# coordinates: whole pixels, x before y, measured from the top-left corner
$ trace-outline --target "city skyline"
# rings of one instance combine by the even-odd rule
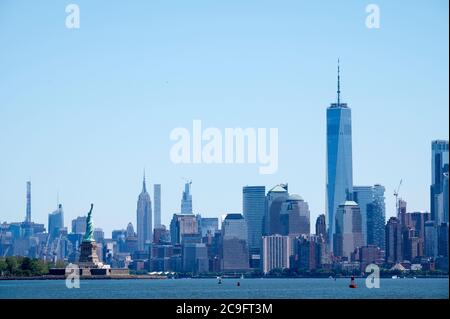
[[[174,214],[199,214],[205,217],[216,217],[220,218],[227,214],[231,213],[231,210],[223,210],[223,213],[215,215],[206,215],[193,211],[193,203],[191,191],[192,180],[185,180],[184,187],[182,191],[181,202],[181,207],[179,212],[175,211],[167,216],[166,223],[160,222],[167,227],[170,223],[171,216]],[[142,197],[144,196],[147,203],[143,206],[149,206],[145,210],[149,209],[151,218],[148,221],[147,212],[145,212],[147,223],[151,225],[155,225],[155,227],[151,226],[150,229],[156,228],[158,224],[155,220],[161,220],[160,216],[163,204],[161,198],[159,198],[158,207],[158,218],[155,214],[154,207],[150,196],[146,188],[146,180],[145,169],[142,184],[142,189],[141,193],[138,197],[138,212],[143,201]],[[11,220],[0,220],[0,223],[7,222],[19,222],[23,221],[28,222],[39,222],[45,224],[45,223],[39,220],[33,220],[31,213],[31,181],[26,181],[25,217],[23,220],[19,219]],[[434,160],[435,154],[435,145],[438,144],[447,143],[447,156],[444,161],[448,162],[448,140],[437,139],[431,141],[432,148],[431,153],[432,163],[431,165],[433,173],[436,164]],[[270,188],[265,195],[264,193],[264,199],[274,188],[284,185],[282,184],[274,185],[271,190],[269,185],[250,185],[246,184],[242,189],[255,187]],[[57,192],[56,210],[48,212],[48,217],[62,208],[62,202],[59,198],[59,191]],[[409,212],[426,212],[430,213],[432,210],[431,200],[428,208],[421,210],[407,208]],[[348,196],[352,197],[356,196],[352,189],[366,189],[368,186],[361,186],[351,185],[351,190]],[[161,197],[161,184],[152,184],[155,192],[157,192]],[[122,225],[120,226],[114,226],[106,231],[110,233],[115,230],[126,229]],[[398,215],[395,210],[392,215],[387,212],[385,215],[385,222],[389,221],[389,218]],[[128,222],[136,226],[139,230],[139,217],[137,217],[133,220]],[[338,102],[333,104],[327,109],[342,105],[347,109],[347,104]],[[80,213],[69,220],[73,220],[79,217],[83,217],[87,214]],[[401,196],[398,198],[408,203],[408,199]],[[339,102],[339,69],[338,71],[338,100]],[[144,235],[148,238],[145,240],[151,240],[152,236],[151,234],[149,235]],[[432,174],[432,183],[435,183],[435,175]],[[69,227],[69,223],[65,222],[62,227]],[[330,229],[328,229],[328,236],[334,232]],[[239,213],[244,214],[245,210],[243,206],[242,209]],[[243,193],[241,199],[245,201],[245,193]],[[48,222],[47,231],[49,231],[50,226]],[[384,188],[383,185],[375,184],[375,186],[380,186]],[[143,242],[139,247],[143,248]],[[103,227],[99,227],[104,231],[106,232]],[[320,212],[317,217],[322,214]],[[365,230],[365,234],[367,237],[367,233]],[[351,143],[351,136],[350,138],[350,145]],[[330,245],[333,245],[331,241]]]
[[[130,220],[127,224],[127,227],[117,226],[112,228],[110,232],[117,230],[124,230],[131,225],[139,229],[138,225],[139,221],[139,212],[141,212],[142,216],[150,226],[152,234],[154,229],[162,225],[166,227],[170,226],[170,221],[174,214],[200,215],[204,218],[214,217],[220,220],[227,214],[236,214],[232,212],[224,210],[224,214],[219,214],[215,216],[205,215],[195,212],[190,212],[189,209],[192,205],[192,197],[191,190],[192,180],[186,181],[182,191],[180,211],[171,213],[167,223],[157,224],[156,220],[160,219],[160,216],[155,215],[155,202],[151,200],[151,196],[147,191],[147,179],[144,171],[141,190],[137,202],[137,215],[134,220]],[[32,222],[47,225],[46,229],[50,234],[50,216],[54,216],[57,212],[63,215],[63,205],[59,198],[59,191],[56,203],[56,209],[48,212],[47,217],[48,223],[33,219],[32,208],[31,181],[26,181],[25,212],[25,219],[5,220],[0,220],[0,224],[4,223],[23,222],[28,223]],[[285,184],[279,184],[269,187],[266,185],[245,185],[240,188],[242,189],[241,200],[243,206],[241,210],[238,214],[242,214],[245,218],[245,204],[248,199],[246,199],[246,192],[256,191],[260,193],[261,189],[263,190],[263,201],[270,197],[270,193],[281,187],[286,187],[282,190],[286,193],[285,200],[291,197],[287,191],[288,182]],[[79,218],[86,218],[87,212],[85,214],[81,213],[72,218],[66,219],[62,218],[63,223],[62,227],[69,229],[70,224],[69,221],[73,221]],[[371,186],[362,186],[352,185],[353,192],[352,199],[362,190],[367,191],[369,188],[372,193],[373,191]],[[433,140],[431,143],[433,152],[435,143],[446,143],[446,164],[448,161],[448,141],[440,140]],[[425,212],[431,214],[431,201],[430,208],[423,210],[417,210],[408,208],[405,212],[413,213],[414,212]],[[390,218],[398,216],[398,211],[394,211],[391,217],[387,213],[384,217],[386,224]],[[158,189],[159,196],[161,196],[161,184],[152,184],[154,189]],[[382,188],[382,197],[384,193],[384,185],[376,184],[372,187],[375,189]],[[409,199],[398,197],[399,203],[407,204]],[[311,222],[310,233],[314,234],[313,222]],[[264,207],[261,219],[264,220],[266,211]],[[364,203],[370,203],[371,199],[364,198]],[[152,235],[143,235],[150,241],[152,237]],[[161,199],[159,199],[158,208],[161,209]],[[106,233],[104,228],[97,225],[97,227]],[[252,211],[258,210],[258,203]],[[317,218],[322,215],[326,217],[326,214],[317,214]],[[188,210],[183,212],[186,206],[189,207]],[[435,154],[432,152],[431,157],[433,158]],[[188,205],[184,204],[186,201],[190,203]],[[268,226],[263,225],[262,230]],[[364,232],[367,237],[367,230]],[[293,194],[303,200],[298,195]],[[362,242],[366,243],[365,238]],[[246,222],[252,222],[252,218],[251,220]],[[186,200],[187,196],[190,199]],[[150,214],[150,219],[147,218]],[[257,203],[255,200],[253,204]]]
[[[312,221],[325,212],[326,105],[335,99],[336,59],[341,59],[342,99],[352,107],[353,185],[382,184],[386,189],[386,219],[395,215],[393,192],[402,178],[404,182],[399,196],[407,200],[409,211],[429,211],[431,175],[430,144],[432,140],[448,140],[448,30],[447,1],[438,1],[431,4],[380,1],[381,29],[367,29],[365,25],[365,3],[329,4],[327,9],[313,1],[273,3],[260,8],[254,1],[244,4],[237,1],[189,6],[180,2],[176,13],[166,4],[137,3],[123,8],[100,2],[79,1],[82,19],[79,31],[64,28],[65,8],[51,3],[29,4],[18,2],[1,3],[0,42],[7,50],[0,51],[0,106],[0,145],[3,157],[0,161],[0,222],[22,221],[25,217],[25,182],[30,179],[33,184],[32,218],[35,222],[46,223],[49,213],[57,209],[57,192],[63,205],[66,222],[87,213],[89,203],[96,203],[95,222],[107,233],[135,222],[136,197],[139,193],[142,168],[147,168],[149,185],[162,184],[162,223],[168,225],[172,214],[179,211],[183,176],[192,179],[193,213],[208,217],[219,216],[226,212],[242,212],[242,186],[263,185],[268,189],[280,183],[289,183],[290,192],[300,195],[308,202]],[[176,127],[189,127],[194,119],[201,119],[206,127],[279,127],[279,169],[276,174],[261,176],[254,165],[175,165],[169,161],[169,132]],[[109,24],[103,25],[104,6],[109,8]]]

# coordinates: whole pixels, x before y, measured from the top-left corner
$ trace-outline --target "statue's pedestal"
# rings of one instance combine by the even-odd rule
[[[79,259],[79,263],[78,263],[80,268],[96,268],[99,263],[99,259],[97,253],[97,245],[95,241],[84,241],[81,243],[80,250],[81,250]]]

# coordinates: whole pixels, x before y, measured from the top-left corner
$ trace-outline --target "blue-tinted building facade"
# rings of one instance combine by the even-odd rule
[[[332,250],[333,244],[333,235],[335,232],[335,217],[338,206],[346,201],[351,199],[353,191],[352,160],[352,138],[351,115],[351,110],[346,103],[340,103],[340,96],[339,68],[338,71],[338,98],[337,103],[332,103],[326,112],[327,124],[327,174],[326,189],[327,211],[327,221],[329,246]]]
[[[449,145],[448,141],[440,140],[436,140],[432,142],[432,161],[431,165],[432,171],[431,178],[432,176],[432,181],[430,189],[430,199],[431,217],[433,221],[435,221],[438,226],[442,223],[448,223],[448,193],[444,191],[446,181],[447,183],[447,191],[448,191],[449,156]]]
[[[247,224],[248,240],[247,240],[249,249],[252,251],[260,251],[262,244],[262,240],[263,226],[265,211],[265,186],[243,186],[243,213],[245,220]]]

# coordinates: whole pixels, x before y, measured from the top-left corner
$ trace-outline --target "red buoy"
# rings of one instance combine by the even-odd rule
[[[354,276],[351,277],[351,281],[349,287],[350,288],[357,288],[357,286],[355,282]]]

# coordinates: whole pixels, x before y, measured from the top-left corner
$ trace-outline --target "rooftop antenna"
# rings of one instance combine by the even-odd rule
[[[146,191],[146,176],[145,167],[143,170],[143,191],[147,192]]]
[[[337,82],[337,105],[340,106],[340,91],[341,93],[340,88],[340,61],[338,57],[338,65]]]

